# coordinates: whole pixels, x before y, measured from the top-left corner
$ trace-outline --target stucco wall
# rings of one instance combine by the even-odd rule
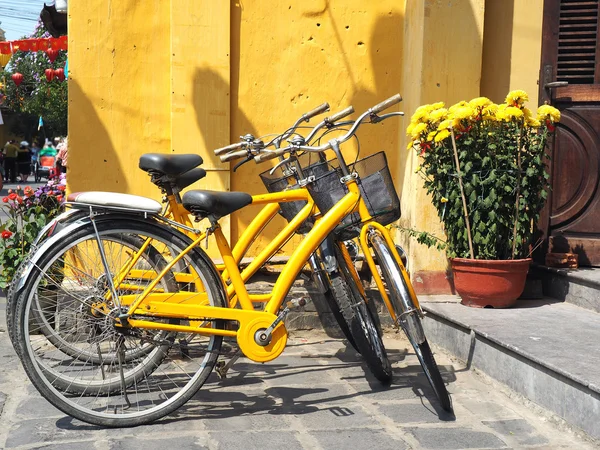
[[[159,194],[136,164],[142,152],[195,152],[203,156],[210,175],[194,187],[265,192],[257,174],[270,166],[249,164],[234,174],[212,155],[212,149],[236,141],[243,133],[264,134],[283,131],[303,113],[327,100],[333,112],[352,104],[358,112],[399,91],[405,99],[400,107],[408,114],[403,120],[391,120],[382,125],[363,127],[360,134],[360,157],[385,149],[402,199],[402,225],[443,235],[440,224],[415,172],[418,156],[405,150],[407,141],[404,134],[410,115],[420,104],[443,101],[449,104],[483,94],[499,102],[510,88],[525,88],[535,98],[541,34],[541,0],[437,0],[365,2],[361,0],[315,0],[212,2],[207,0],[149,1],[125,0],[114,2],[93,0],[71,3],[69,13],[70,80],[69,84],[70,190],[99,189],[134,193],[159,198]],[[409,251],[411,267],[419,288],[447,289],[445,255],[410,241],[399,232],[398,238]],[[258,209],[249,208],[231,217],[231,236],[234,241]],[[348,160],[356,156],[356,143],[345,146]],[[271,230],[253,246],[252,252],[273,235]]]

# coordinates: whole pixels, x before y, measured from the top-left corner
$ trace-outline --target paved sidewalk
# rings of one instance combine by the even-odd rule
[[[26,377],[5,333],[4,304],[1,304],[0,319],[0,416],[0,449],[86,449],[109,450],[142,449],[146,450],[187,449],[346,449],[445,449],[480,448],[591,449],[596,447],[541,411],[532,409],[509,397],[498,384],[465,369],[442,353],[435,354],[454,401],[455,417],[441,412],[413,353],[406,340],[391,332],[387,335],[386,344],[394,369],[394,381],[391,387],[383,388],[365,372],[359,357],[339,340],[331,339],[322,332],[293,333],[285,353],[272,363],[258,364],[242,358],[234,367],[227,380],[220,381],[214,376],[197,396],[174,415],[148,426],[124,429],[103,429],[74,420],[54,408],[39,396]]]

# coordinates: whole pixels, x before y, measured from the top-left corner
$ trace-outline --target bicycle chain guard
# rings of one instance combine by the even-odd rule
[[[240,348],[244,355],[255,362],[268,362],[278,357],[283,351],[287,342],[287,331],[283,322],[279,323],[272,333],[270,341],[265,345],[260,345],[255,338],[259,332],[264,331],[278,318],[274,314],[263,313],[265,317],[259,317],[251,320],[246,323],[242,322],[237,333],[237,341]]]

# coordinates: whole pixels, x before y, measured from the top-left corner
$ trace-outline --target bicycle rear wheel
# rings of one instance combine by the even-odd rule
[[[357,286],[355,280],[359,278],[352,275],[354,266],[347,263],[342,250],[337,245],[345,245],[339,241],[335,248],[338,271],[330,275],[331,285],[334,297],[345,320],[355,343],[367,366],[374,376],[381,382],[386,384],[392,380],[392,370],[382,338],[363,292]]]
[[[390,293],[389,297],[394,309],[399,325],[404,331],[413,347],[427,378],[444,410],[450,412],[452,411],[452,403],[444,382],[424,333],[419,313],[404,279],[403,274],[385,240],[378,232],[373,231],[369,236],[369,240],[380,268],[382,278],[386,284]]]
[[[193,396],[207,379],[215,364],[222,341],[222,337],[181,334],[157,330],[117,327],[114,320],[125,310],[105,300],[109,284],[107,280],[124,267],[131,257],[132,249],[129,245],[114,245],[133,238],[142,240],[151,239],[162,248],[184,249],[190,240],[171,229],[146,221],[105,217],[96,222],[102,245],[111,273],[107,275],[104,271],[94,229],[90,226],[78,228],[40,258],[36,267],[26,281],[16,306],[14,321],[16,339],[25,371],[38,391],[57,408],[78,419],[101,426],[134,426],[151,422],[177,409]],[[84,330],[69,345],[82,351],[75,357],[66,353],[44,333],[43,327],[54,325],[46,309],[48,287],[57,291],[56,301],[62,304],[60,311],[70,312],[71,327]],[[182,259],[205,288],[205,301],[214,306],[225,306],[225,296],[219,276],[207,256],[199,250],[195,250]],[[115,288],[119,297],[144,288],[145,284],[136,287],[129,279]],[[156,276],[157,266],[147,265],[149,280]],[[202,325],[223,328],[222,321],[207,321]],[[169,292],[159,282],[153,292]],[[181,318],[168,321],[189,325],[188,320]],[[204,293],[190,291],[190,296],[194,297]],[[95,355],[95,358],[83,358],[84,354]],[[159,323],[168,319],[154,318]],[[195,291],[198,285],[193,281]]]

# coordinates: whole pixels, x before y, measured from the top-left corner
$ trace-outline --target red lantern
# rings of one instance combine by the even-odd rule
[[[59,49],[62,50],[67,50],[68,48],[68,36],[65,35],[58,38],[59,44]]]
[[[49,48],[46,52],[51,63],[53,63],[56,59],[58,56],[59,52],[58,50],[53,48]]]
[[[54,78],[55,74],[53,69],[50,68],[45,70],[45,75],[48,82],[51,82]]]
[[[64,69],[60,68],[54,70],[54,77],[60,81],[64,81],[65,79]]]
[[[18,88],[21,83],[22,83],[23,79],[23,75],[20,73],[17,72],[13,74],[10,76]]]

